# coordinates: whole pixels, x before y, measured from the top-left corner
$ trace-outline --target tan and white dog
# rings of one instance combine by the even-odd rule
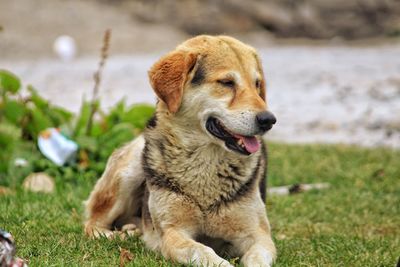
[[[240,257],[245,267],[270,266],[275,256],[275,249],[265,208],[265,191],[266,149],[260,136],[270,129],[276,121],[275,116],[266,109],[265,83],[261,62],[255,50],[233,38],[225,36],[198,36],[185,42],[155,63],[149,72],[150,82],[159,99],[154,117],[149,122],[143,135],[113,153],[108,162],[105,172],[96,184],[86,204],[85,232],[91,236],[105,235],[110,237],[119,233],[143,233],[142,237],[148,248],[162,253],[165,257],[181,263],[199,266],[232,266],[228,261],[219,256]]]

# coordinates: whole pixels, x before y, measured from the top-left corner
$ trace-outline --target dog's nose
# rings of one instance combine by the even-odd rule
[[[264,111],[259,113],[256,115],[256,120],[259,127],[261,129],[264,131],[266,131],[272,128],[272,124],[273,126],[276,122],[277,121],[275,116],[270,112],[268,111]]]

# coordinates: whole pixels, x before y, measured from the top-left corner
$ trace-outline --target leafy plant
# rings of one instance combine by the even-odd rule
[[[14,181],[12,186],[18,184],[27,172],[19,171],[13,162],[18,158],[25,158],[28,162],[24,170],[35,171],[45,171],[54,176],[67,181],[74,181],[78,177],[89,177],[93,179],[97,178],[104,169],[106,161],[114,149],[126,142],[130,141],[142,131],[147,121],[155,111],[153,106],[144,104],[126,105],[125,101],[121,100],[108,113],[101,109],[101,102],[95,98],[91,102],[83,100],[79,114],[75,114],[63,108],[52,105],[49,101],[42,97],[33,86],[28,85],[26,89],[28,95],[23,97],[20,93],[21,89],[21,81],[16,75],[6,70],[0,70],[0,172],[0,184]],[[79,151],[75,162],[65,167],[59,167],[42,156],[36,145],[40,132],[51,127],[60,128],[62,134],[78,143]],[[1,179],[10,176],[14,179]]]

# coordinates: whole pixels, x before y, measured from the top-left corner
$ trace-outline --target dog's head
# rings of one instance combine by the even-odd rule
[[[225,36],[199,36],[185,42],[155,63],[149,72],[149,76],[151,84],[160,101],[158,106],[159,110],[164,111],[174,118],[179,118],[191,123],[185,124],[194,126],[193,130],[199,129],[202,135],[206,135],[211,141],[219,144],[229,150],[248,155],[256,152],[260,146],[259,141],[256,137],[271,129],[276,120],[275,116],[268,111],[266,101],[265,81],[261,63],[255,49],[233,38]]]

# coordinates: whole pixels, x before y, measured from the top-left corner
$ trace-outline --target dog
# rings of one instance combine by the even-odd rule
[[[147,247],[176,262],[198,266],[233,266],[221,256],[240,257],[244,266],[272,266],[276,253],[265,208],[265,191],[267,155],[261,136],[275,125],[276,117],[267,109],[265,81],[260,59],[255,49],[231,37],[202,35],[189,39],[155,63],[149,71],[149,80],[158,98],[155,115],[148,123],[142,135],[113,153],[109,159],[103,175],[97,182],[86,203],[86,214],[85,231],[87,235],[95,237],[104,235],[111,238],[117,234],[140,234]]]

